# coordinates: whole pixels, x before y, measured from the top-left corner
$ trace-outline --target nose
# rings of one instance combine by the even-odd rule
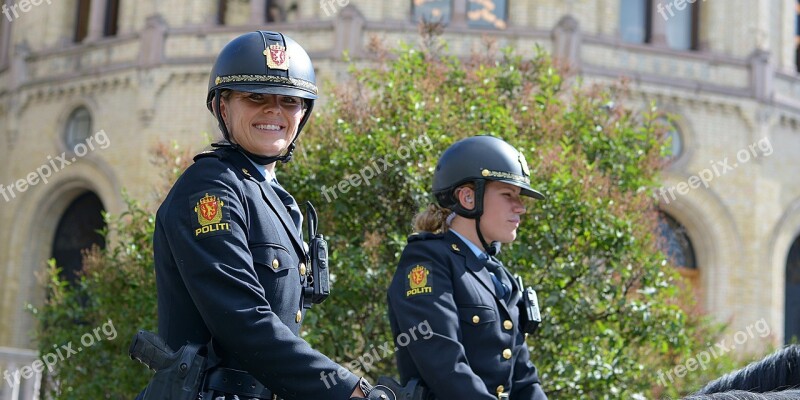
[[[281,108],[278,103],[277,95],[265,95],[262,111],[266,113],[271,112],[279,114],[281,113]]]
[[[521,198],[517,198],[515,202],[513,210],[514,210],[514,212],[521,215],[526,213],[526,207]]]

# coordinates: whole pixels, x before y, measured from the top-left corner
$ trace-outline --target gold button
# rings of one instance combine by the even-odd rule
[[[504,359],[508,360],[512,357],[512,353],[510,349],[505,349],[502,354]]]
[[[496,391],[498,394],[502,394],[503,393],[505,388],[504,387],[503,385],[499,385],[496,390]]]
[[[306,265],[304,263],[300,263],[299,268],[300,275],[306,275]]]
[[[478,315],[474,315],[472,318],[472,322],[475,324],[478,324],[480,321],[480,317]]]
[[[280,261],[279,263],[278,259],[274,259],[272,263],[273,270],[274,269],[278,269],[280,265]]]
[[[300,322],[302,318],[302,314],[301,310],[298,310],[296,314],[296,322],[298,323]]]
[[[504,328],[507,330],[511,330],[513,327],[513,323],[509,320],[505,320],[503,324]]]

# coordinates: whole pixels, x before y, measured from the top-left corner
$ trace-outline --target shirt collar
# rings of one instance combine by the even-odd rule
[[[484,260],[488,258],[485,252],[469,240],[456,231],[450,227],[450,231],[454,233],[458,237],[470,248],[478,259]]]
[[[267,182],[271,182],[275,177],[268,171],[264,165],[262,165],[258,164],[248,157],[247,158],[261,174],[266,180]]]

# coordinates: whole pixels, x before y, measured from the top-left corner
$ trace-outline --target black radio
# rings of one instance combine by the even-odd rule
[[[534,289],[530,286],[523,290],[522,299],[522,304],[523,306],[520,313],[520,325],[523,333],[530,334],[535,332],[541,322],[541,318],[537,295]],[[524,287],[523,282],[521,277],[517,276],[517,280],[520,288]]]
[[[321,303],[329,296],[330,292],[329,264],[328,255],[328,245],[322,234],[317,234],[318,215],[311,202],[306,201],[307,236],[309,241],[309,247],[308,252],[310,267],[307,273],[304,286],[304,304],[308,306]]]

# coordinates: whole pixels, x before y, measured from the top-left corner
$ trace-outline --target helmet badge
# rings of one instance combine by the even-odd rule
[[[521,166],[524,175],[526,176],[530,176],[530,172],[528,164],[523,154],[520,152],[518,156],[518,160]]]
[[[286,48],[278,44],[274,44],[269,46],[263,53],[266,57],[267,61],[267,66],[271,69],[288,70],[288,66],[286,52]]]

